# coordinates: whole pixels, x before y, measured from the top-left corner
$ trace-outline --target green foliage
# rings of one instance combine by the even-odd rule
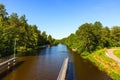
[[[111,30],[110,34],[111,36],[111,46],[115,47],[119,47],[120,45],[120,27],[118,26],[114,26]]]
[[[95,24],[90,23],[86,23],[80,26],[76,32],[75,34],[72,34],[66,38],[62,39],[61,42],[65,44],[70,48],[73,49],[77,49],[77,52],[82,55],[88,55],[88,53],[92,53],[93,51],[101,49],[107,47],[113,47],[118,46],[116,47],[120,46],[120,27],[118,26],[116,26],[111,29],[110,29],[107,27],[103,27],[101,23],[97,21],[98,22],[93,23]]]
[[[58,44],[57,41],[58,40],[53,39],[51,35],[48,35],[48,39],[47,37],[48,42],[50,45],[54,45]]]
[[[114,79],[112,80],[119,80],[120,79],[120,75],[115,73],[116,72],[112,72],[111,74],[110,72],[110,76]]]
[[[110,31],[108,27],[104,27],[106,28],[102,28],[101,33],[101,45],[99,46],[106,47],[110,47]]]
[[[31,49],[35,49],[39,48],[44,45],[53,43],[53,39],[51,35],[47,38],[47,35],[45,31],[44,30],[41,34],[41,32],[42,31],[38,30],[36,25],[31,25],[27,23],[27,20],[25,15],[19,17],[17,14],[18,13],[12,13],[11,15],[7,16],[8,14],[6,11],[5,6],[2,4],[0,4],[0,56],[7,56],[13,54],[14,46],[15,39],[17,44],[16,46],[18,48],[16,48],[18,53],[20,53],[25,54],[23,53],[33,50]]]
[[[92,62],[102,71],[106,73],[114,80],[119,80],[120,78],[120,70],[119,65],[115,62],[117,61],[112,60],[112,59],[107,57],[105,54],[106,49],[103,49],[96,51],[91,54],[87,56],[86,55],[86,59],[88,59]]]
[[[120,58],[120,48],[115,50],[114,49],[114,54],[118,57]]]

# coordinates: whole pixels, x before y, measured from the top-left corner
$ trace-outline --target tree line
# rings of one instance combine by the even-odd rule
[[[76,49],[77,52],[82,55],[87,55],[91,53],[96,50],[104,48],[116,47],[120,47],[120,26],[113,26],[112,28],[106,27],[108,26],[104,27],[103,27],[102,23],[98,21],[97,20],[94,24],[90,23],[86,23],[81,25],[75,33],[73,33],[66,38],[64,38],[60,41],[65,44],[70,48],[72,49]]]
[[[47,35],[45,31],[41,32],[42,31],[38,30],[36,25],[31,25],[27,23],[27,20],[25,15],[23,15],[19,17],[17,13],[13,13],[10,15],[8,15],[8,12],[6,10],[4,5],[2,4],[0,4],[0,57],[7,56],[13,54],[14,50],[15,42],[15,40],[17,44],[16,45],[16,50],[20,52],[27,52],[28,50],[40,48],[42,46],[48,44],[53,44],[55,40],[56,39],[53,39],[51,35]]]

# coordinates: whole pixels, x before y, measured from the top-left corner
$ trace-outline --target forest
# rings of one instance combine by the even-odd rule
[[[55,39],[53,39],[51,35],[47,35],[45,31],[41,32],[40,29],[39,31],[36,25],[31,25],[27,23],[27,20],[25,15],[20,16],[19,17],[17,13],[12,13],[10,16],[7,12],[4,5],[2,4],[0,4],[0,57],[8,56],[14,53],[14,46],[17,52],[20,52],[24,53],[30,50],[37,49],[38,49],[47,44],[51,44],[52,45],[54,43]],[[16,42],[16,46],[15,44]]]
[[[66,38],[62,39],[61,42],[67,45],[69,48],[74,49],[80,54],[82,55],[86,55],[90,54],[94,51],[105,48],[118,47],[120,47],[120,26],[114,26],[111,28],[107,26],[104,27],[101,22],[97,21],[93,24],[94,23],[85,23],[81,25],[75,33],[73,33]]]

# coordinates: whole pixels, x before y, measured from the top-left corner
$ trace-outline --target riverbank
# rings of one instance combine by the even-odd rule
[[[43,45],[45,46],[40,46],[33,48],[27,48],[25,49],[24,47],[20,47],[16,49],[16,56],[23,56],[36,55],[38,54],[39,50],[43,49],[47,47],[47,45]]]
[[[102,71],[107,74],[109,75],[107,76],[109,76],[114,80],[119,80],[120,78],[120,66],[117,62],[106,56],[106,54],[105,54],[107,49],[103,49],[96,51],[86,57],[83,57],[89,60],[95,65]]]

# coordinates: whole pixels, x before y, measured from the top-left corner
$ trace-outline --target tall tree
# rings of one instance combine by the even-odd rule
[[[47,39],[47,35],[45,31],[42,32],[43,42],[41,43],[47,44],[48,43]]]
[[[110,34],[111,36],[111,40],[112,44],[111,45],[115,47],[116,47],[120,46],[120,27],[118,26],[114,26],[111,30]]]
[[[80,40],[81,46],[80,44],[81,48],[80,52],[86,51],[91,52],[93,49],[94,51],[94,46],[92,46],[96,43],[93,42],[94,38],[92,28],[92,24],[86,23],[82,25],[81,25],[76,33],[78,36]]]
[[[100,22],[96,21],[93,25],[92,30],[94,39],[94,43],[96,43],[93,45],[98,46],[101,44],[101,40],[102,28],[102,24]]]
[[[6,11],[5,6],[2,4],[0,4],[0,22],[4,20],[7,16],[8,14]]]
[[[48,35],[48,40],[49,44],[52,44],[53,43],[53,39],[51,35]]]
[[[101,32],[102,32],[101,37],[101,43],[100,44],[102,48],[107,47],[111,46],[110,45],[110,29],[108,27],[104,27],[106,28],[103,28]]]
[[[13,13],[9,16],[7,16],[7,13],[4,5],[2,4],[0,4],[0,57],[3,56],[5,56],[13,54],[14,46],[14,44],[15,40],[17,42],[17,46],[16,47],[18,48],[16,48],[18,52],[26,52],[32,49],[36,49],[43,45],[49,44],[48,43],[47,35],[45,31],[41,34],[40,30],[38,30],[36,25],[31,25],[27,23],[27,20],[25,15],[19,17],[17,14],[18,13]],[[51,37],[52,39],[52,36]]]
[[[22,46],[23,44],[25,51],[27,49],[28,45],[28,26],[26,18],[26,16],[24,15],[20,17],[20,21],[21,31],[21,37],[23,37],[21,40],[23,41]]]
[[[0,4],[0,53],[1,55],[0,56],[4,56],[5,55],[2,53],[7,53],[8,55],[8,49],[7,51],[8,48],[7,43],[8,39],[7,41],[5,32],[8,26],[7,17],[8,14],[7,13],[4,5],[2,4]]]

